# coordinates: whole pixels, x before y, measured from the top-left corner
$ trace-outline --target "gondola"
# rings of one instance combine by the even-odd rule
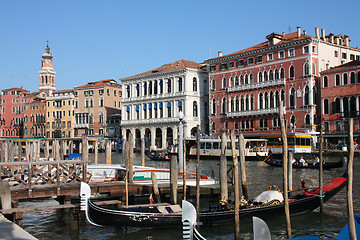
[[[99,206],[90,199],[91,191],[89,186],[85,183],[81,183],[81,209],[85,211],[87,219],[92,224],[100,226],[124,226],[147,227],[175,227],[181,225],[182,210],[179,205],[161,205],[163,206],[153,205],[141,206],[125,208],[112,208]],[[240,220],[250,220],[254,215],[263,219],[285,215],[284,204],[280,202],[274,203],[261,204],[263,205],[243,205],[240,210]],[[304,192],[289,198],[290,214],[296,214],[311,211],[319,207],[320,203],[319,188],[313,190]],[[208,210],[199,212],[200,220],[204,225],[208,225],[226,223],[233,221],[234,217],[234,211],[230,208],[220,206],[221,205],[210,206]],[[335,178],[323,187],[323,200],[326,202],[343,188],[347,181],[345,173],[342,177]]]
[[[148,158],[154,161],[169,161],[171,160],[169,155],[165,154],[167,155],[162,156],[158,155],[148,154],[148,156],[147,154]]]
[[[341,160],[334,162],[327,162],[323,164],[323,169],[325,169],[338,168],[343,167],[343,161]],[[320,166],[320,164],[317,164],[313,165],[313,163],[308,163],[307,167],[296,163],[292,165],[292,168],[296,168],[313,169],[318,169]],[[282,167],[282,161],[280,160],[269,159],[271,158],[267,159],[264,162],[271,166],[276,167]]]

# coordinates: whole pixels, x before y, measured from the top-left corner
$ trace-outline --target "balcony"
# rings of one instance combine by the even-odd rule
[[[156,125],[174,123],[179,124],[179,119],[176,117],[172,117],[170,118],[155,118],[149,119],[131,120],[122,120],[121,123],[122,126],[143,125]]]
[[[271,114],[278,114],[279,112],[279,107],[275,107],[273,108],[260,109],[254,110],[250,110],[235,112],[230,112],[226,114],[228,118],[229,117],[240,117],[255,116]]]
[[[75,123],[74,126],[74,128],[89,128],[89,124],[87,123]]]
[[[228,92],[242,91],[245,90],[258,89],[263,88],[276,86],[281,85],[285,85],[285,78],[281,79],[279,79],[263,82],[258,82],[244,85],[234,86],[228,87]]]
[[[143,101],[152,100],[157,100],[164,99],[175,98],[183,96],[189,96],[200,97],[200,93],[198,90],[197,92],[191,91],[183,92],[185,91],[181,92],[169,93],[165,93],[159,94],[161,93],[143,96],[139,96],[139,97],[136,96],[128,98],[123,98],[122,101],[123,103],[127,103]]]

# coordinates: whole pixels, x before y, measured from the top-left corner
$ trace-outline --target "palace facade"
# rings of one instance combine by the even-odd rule
[[[184,134],[185,138],[196,135],[197,124],[199,125],[202,132],[207,132],[208,128],[208,74],[205,66],[192,61],[180,60],[134,76],[121,79],[123,86],[122,113],[122,119],[121,124],[123,137],[127,136],[127,133],[131,132],[134,142],[136,148],[140,148],[141,139],[145,139],[145,145],[147,149],[152,149],[163,150],[177,144],[178,128],[180,121],[179,116],[179,112],[183,112]]]
[[[220,51],[217,57],[206,61],[209,70],[210,92],[209,100],[210,104],[210,134],[219,136],[222,131],[234,129],[236,133],[244,133],[248,137],[260,137],[280,133],[279,104],[282,99],[284,103],[287,128],[294,132],[315,133],[319,118],[320,88],[319,82],[320,72],[355,59],[360,59],[360,49],[349,46],[350,38],[346,36],[330,34],[326,36],[323,28],[319,33],[319,28],[315,28],[315,36],[310,36],[298,27],[297,32],[287,34],[272,33],[266,36],[267,41],[261,43],[234,53],[224,55]]]

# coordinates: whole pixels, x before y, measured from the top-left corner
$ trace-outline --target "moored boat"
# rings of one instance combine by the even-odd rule
[[[164,207],[160,207],[150,205],[144,206],[139,206],[135,208],[109,208],[96,205],[90,198],[91,193],[87,184],[82,183],[82,188],[88,188],[88,190],[81,190],[82,205],[82,209],[86,211],[87,220],[96,225],[100,225],[149,227],[177,227],[181,225],[182,209],[177,206],[173,208],[173,205]],[[240,220],[250,220],[254,216],[264,219],[273,217],[282,216],[285,214],[283,202],[268,202],[268,203],[257,205],[244,203],[239,210]],[[311,211],[319,207],[320,203],[319,188],[298,194],[289,198],[290,214],[296,214]],[[230,207],[218,205],[209,207],[209,209],[204,211],[200,211],[199,216],[202,223],[206,225],[232,222],[234,218],[234,212]],[[323,200],[326,202],[343,188],[347,181],[345,173],[342,177],[335,178],[323,187]]]
[[[343,160],[338,160],[340,161],[332,162],[325,162],[323,165],[323,169],[325,169],[338,168],[343,167]],[[302,165],[298,163],[294,163],[293,165],[292,163],[292,168],[296,168],[313,169],[319,169],[320,165],[319,163],[313,164],[314,163],[309,163],[306,165]],[[269,158],[270,159],[266,159],[265,162],[266,163],[271,166],[276,167],[282,167],[282,160],[276,160]]]

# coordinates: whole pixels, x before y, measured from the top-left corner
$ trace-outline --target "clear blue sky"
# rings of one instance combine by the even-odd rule
[[[89,0],[0,0],[0,89],[22,86],[31,91],[37,91],[39,86],[39,71],[41,67],[41,55],[45,50],[47,39],[54,58],[54,68],[56,72],[56,86],[58,90],[67,89],[94,81],[112,78],[117,79],[134,75],[180,59],[202,62],[211,56],[215,57],[220,49],[225,55],[267,40],[264,37],[272,32],[295,32],[298,25],[313,36],[315,26],[326,29],[326,33],[349,35],[351,40],[350,45],[354,47],[360,46],[359,12],[360,0],[343,1],[268,1],[258,0],[254,1],[240,0],[215,1],[209,0],[155,1]]]

